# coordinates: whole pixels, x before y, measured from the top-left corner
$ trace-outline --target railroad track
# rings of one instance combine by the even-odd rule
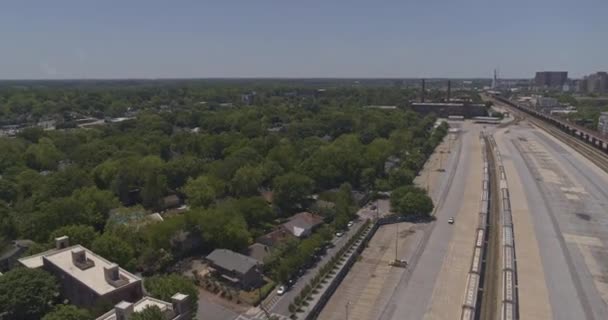
[[[480,310],[477,319],[498,319],[501,283],[500,254],[500,212],[499,185],[496,172],[496,166],[494,154],[491,146],[486,136],[486,150],[489,172],[489,185],[490,189],[489,196],[489,208],[486,232],[487,250],[486,250],[482,289]]]
[[[562,131],[551,124],[536,118],[501,102],[499,102],[507,108],[514,114],[516,114],[516,119],[521,119],[509,124],[515,124],[524,119],[524,118],[537,127],[540,128],[566,144],[584,156],[589,160],[606,172],[608,172],[608,159],[607,155],[575,137]]]

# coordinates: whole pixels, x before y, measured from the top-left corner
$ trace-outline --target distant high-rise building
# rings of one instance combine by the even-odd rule
[[[585,89],[580,91],[586,93],[590,93],[601,94],[608,93],[608,72],[597,72],[583,78],[581,81],[580,89]]]
[[[568,78],[568,72],[562,71],[545,71],[541,72],[536,72],[535,79],[535,85],[537,88],[554,89],[559,89],[561,90],[566,83]]]
[[[598,131],[604,135],[608,135],[608,112],[601,112],[601,113],[598,120]]]
[[[498,85],[498,70],[496,69],[494,69],[493,77],[491,87],[493,89],[497,89]]]

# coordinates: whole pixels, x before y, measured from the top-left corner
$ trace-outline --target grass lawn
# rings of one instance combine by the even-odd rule
[[[243,290],[239,291],[239,298],[244,302],[251,305],[256,305],[268,295],[275,287],[276,283],[270,279],[266,278],[265,277],[266,283],[261,289],[256,289],[249,291],[245,291]],[[261,292],[261,300],[260,297],[260,290]]]

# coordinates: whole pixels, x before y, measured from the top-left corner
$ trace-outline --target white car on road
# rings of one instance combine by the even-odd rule
[[[278,287],[277,291],[276,291],[279,296],[284,294],[286,291],[286,287],[283,285],[282,285]]]

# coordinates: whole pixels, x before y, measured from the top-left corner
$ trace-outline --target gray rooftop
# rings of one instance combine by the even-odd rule
[[[247,273],[250,269],[255,267],[259,264],[257,260],[247,256],[232,251],[227,249],[217,249],[205,257],[214,264],[224,269],[233,271],[238,273],[243,274]]]

